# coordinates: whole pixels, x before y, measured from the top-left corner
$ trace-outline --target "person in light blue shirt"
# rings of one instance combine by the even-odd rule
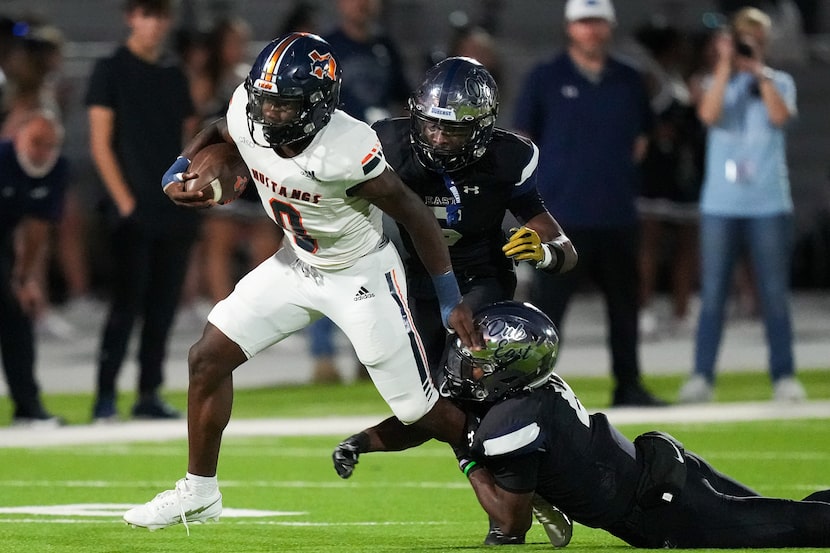
[[[697,332],[693,374],[680,390],[679,401],[688,403],[711,401],[713,394],[716,361],[723,331],[725,306],[736,262],[744,249],[748,253],[757,283],[769,352],[769,367],[774,399],[781,401],[802,401],[807,395],[796,378],[792,344],[793,336],[789,297],[789,281],[794,228],[793,209],[786,158],[786,125],[796,114],[796,89],[791,75],[764,65],[764,49],[771,26],[770,18],[757,8],[743,8],[733,18],[731,31],[715,38],[718,58],[698,107],[698,115],[707,128],[706,165],[700,207],[701,309]]]

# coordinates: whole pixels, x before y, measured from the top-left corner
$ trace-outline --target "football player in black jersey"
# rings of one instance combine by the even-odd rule
[[[553,372],[558,350],[558,337],[552,321],[532,305],[515,302],[496,302],[479,311],[473,319],[483,333],[485,348],[474,353],[454,341],[448,349],[443,391],[468,412],[469,451],[459,452],[459,467],[467,475],[483,508],[506,536],[523,536],[528,529],[534,493],[586,526],[603,529],[638,548],[731,548],[830,547],[830,490],[815,492],[801,501],[765,497],[720,472],[666,433],[648,432],[631,441],[614,428],[603,413],[589,414],[565,381]],[[348,478],[358,457],[338,456],[335,450],[334,461],[340,475]],[[373,451],[386,448],[370,427],[358,438]],[[423,441],[415,435],[411,443]],[[404,439],[394,445],[404,447]],[[350,464],[344,472],[343,460]]]
[[[464,57],[450,57],[433,66],[409,99],[409,117],[378,121],[373,126],[382,144],[386,160],[404,182],[433,210],[444,232],[458,284],[465,302],[473,310],[495,301],[512,299],[516,288],[515,264],[522,261],[531,262],[537,269],[557,273],[568,271],[577,263],[577,253],[560,226],[546,209],[536,189],[538,149],[530,140],[495,126],[499,104],[497,84],[489,72],[476,60]],[[441,320],[435,289],[405,229],[399,227],[402,242],[407,253],[406,268],[409,305],[436,382],[443,380],[442,359],[448,336]],[[554,544],[563,546],[570,538],[571,525],[554,507],[540,505],[536,514]],[[485,543],[516,543],[492,526]],[[508,212],[522,225],[506,238],[502,224]],[[398,421],[390,418],[391,435]]]
[[[434,211],[446,238],[454,271],[465,302],[474,310],[493,301],[512,299],[516,286],[514,266],[517,261],[528,261],[539,269],[555,273],[567,271],[577,263],[576,251],[560,226],[545,208],[536,188],[538,149],[531,141],[495,126],[499,103],[497,84],[484,66],[472,58],[450,57],[433,66],[409,99],[410,116],[376,122],[373,127],[381,141],[387,161],[404,182]],[[447,334],[442,323],[432,280],[421,262],[405,229],[401,229],[401,239],[409,256],[406,266],[409,300],[415,324],[423,341],[434,377],[439,381]],[[501,224],[509,211],[523,226],[506,238]]]

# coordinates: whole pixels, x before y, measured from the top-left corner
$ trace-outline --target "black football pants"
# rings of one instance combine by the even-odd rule
[[[11,274],[14,261],[13,249],[9,239],[0,244],[0,357],[11,399],[15,406],[14,416],[27,417],[35,417],[41,414],[42,408],[39,397],[39,388],[34,376],[35,358],[35,347],[33,321],[23,311],[11,288]]]
[[[755,492],[719,473],[698,456],[687,452],[686,457],[688,470],[686,484],[677,503],[644,511],[627,528],[612,532],[631,544],[640,547],[664,548],[770,548],[793,547],[830,547],[830,503],[815,501],[799,501],[758,496]]]
[[[604,298],[608,323],[608,337],[611,354],[611,368],[618,386],[639,384],[640,376],[638,349],[639,274],[638,270],[639,232],[637,226],[630,227],[592,228],[568,228],[567,233],[579,255],[578,263],[572,270],[562,274],[551,274],[544,271],[535,271],[530,298],[531,302],[551,318],[562,336],[567,335],[564,320],[572,295],[590,283],[597,287]]]

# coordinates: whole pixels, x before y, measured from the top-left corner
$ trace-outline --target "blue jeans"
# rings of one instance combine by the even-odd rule
[[[334,357],[336,353],[335,335],[335,325],[329,318],[324,317],[307,326],[310,353],[314,358],[325,357]]]
[[[713,383],[715,376],[715,364],[723,332],[726,301],[731,287],[733,270],[741,252],[745,250],[749,255],[758,289],[768,349],[770,377],[774,381],[794,373],[793,336],[789,294],[790,273],[794,226],[792,214],[778,214],[764,217],[730,217],[707,215],[701,216],[700,235],[701,277],[701,309],[696,339],[695,372]]]

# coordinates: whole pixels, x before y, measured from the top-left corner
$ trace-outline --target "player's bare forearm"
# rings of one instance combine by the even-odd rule
[[[576,266],[578,259],[578,254],[572,242],[567,236],[559,223],[547,211],[531,218],[527,223],[526,226],[536,231],[543,242],[549,242],[557,244],[565,256],[559,272],[564,273]]]
[[[432,438],[428,430],[417,425],[404,425],[398,418],[393,416],[386,419],[380,423],[363,431],[369,438],[368,445],[366,452],[400,451],[421,445]]]
[[[505,535],[512,536],[524,535],[529,529],[532,522],[531,518],[532,500],[533,492],[521,494],[509,492],[497,486],[491,473],[485,468],[473,471],[469,475],[469,480],[479,502],[482,507]]]
[[[362,184],[357,192],[359,196],[366,198],[402,225],[410,236],[419,256],[429,273],[433,275],[440,275],[452,269],[449,253],[439,225],[435,217],[415,193],[406,186],[395,173],[388,169],[381,175]]]
[[[462,302],[452,271],[450,256],[439,225],[433,214],[413,191],[406,186],[394,172],[387,168],[382,174],[361,184],[353,193],[370,201],[401,224],[407,231],[419,256],[427,270],[435,279],[442,277],[449,300],[442,299],[440,290],[438,295],[445,325],[454,330],[465,346],[477,350],[482,347],[481,337],[474,327],[471,310]]]
[[[466,414],[453,403],[445,398],[440,398],[433,407],[420,419],[411,424],[405,425],[395,417],[391,417],[366,431],[370,438],[368,451],[398,451],[417,446],[433,438],[456,447],[463,447],[466,421]]]

